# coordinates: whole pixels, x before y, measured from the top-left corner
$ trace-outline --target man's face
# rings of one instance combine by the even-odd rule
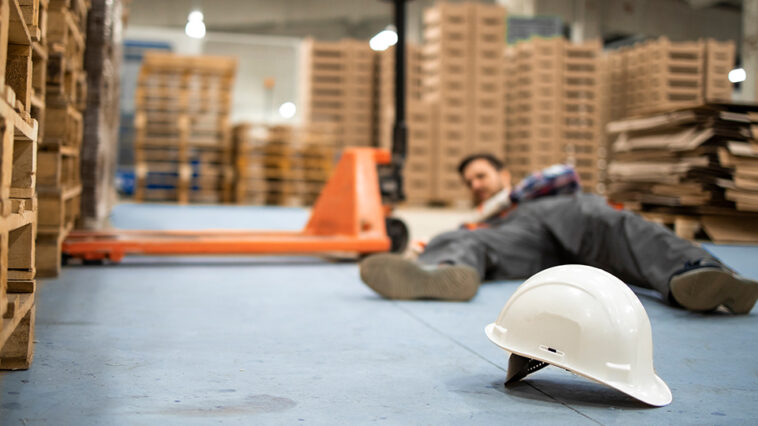
[[[508,172],[504,170],[498,171],[486,159],[476,159],[468,164],[463,171],[463,179],[465,184],[472,193],[475,203],[480,204],[510,185],[510,178]]]

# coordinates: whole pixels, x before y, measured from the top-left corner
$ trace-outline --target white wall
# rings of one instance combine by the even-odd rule
[[[741,36],[741,15],[739,11],[719,8],[711,8],[693,9],[686,1],[675,0],[536,0],[536,14],[561,16],[566,23],[572,23],[588,17],[580,16],[596,10],[597,13],[592,16],[598,22],[587,22],[588,26],[597,26],[598,34],[610,34],[619,33],[634,34],[654,37],[664,35],[675,41],[686,40],[695,40],[702,37],[710,37],[720,40],[734,40],[739,43]]]
[[[290,101],[297,103],[298,96],[298,59],[301,40],[297,38],[287,37],[244,35],[217,33],[208,33],[204,39],[198,40],[186,36],[183,30],[166,28],[130,26],[125,33],[125,40],[139,41],[162,42],[169,44],[175,53],[190,55],[203,54],[212,55],[233,56],[238,59],[237,77],[235,82],[231,122],[246,121],[266,121],[281,122],[285,120],[278,115],[277,109],[283,102]],[[275,77],[275,88],[267,94],[263,85],[264,78]],[[289,121],[294,122],[299,121],[299,114]]]
[[[202,52],[212,55],[234,56],[238,58],[238,67],[234,93],[232,121],[251,121],[280,122],[285,121],[278,113],[278,107],[283,103],[288,101],[298,103],[298,65],[301,40],[296,38],[264,36],[218,34],[210,34],[207,38]],[[264,89],[265,78],[274,78],[275,84],[273,90]],[[299,114],[289,121],[299,122]]]

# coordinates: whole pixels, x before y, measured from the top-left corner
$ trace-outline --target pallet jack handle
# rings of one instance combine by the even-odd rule
[[[394,23],[397,34],[397,43],[395,47],[395,74],[394,78],[395,114],[392,137],[391,162],[386,173],[381,173],[380,182],[381,191],[384,198],[392,202],[400,202],[405,200],[404,186],[402,174],[407,151],[406,99],[406,3],[412,0],[382,0],[394,3]]]

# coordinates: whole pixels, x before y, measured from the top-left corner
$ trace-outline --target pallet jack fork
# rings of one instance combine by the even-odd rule
[[[315,203],[309,220],[303,230],[299,232],[209,230],[199,231],[142,231],[136,230],[72,231],[61,245],[64,260],[77,257],[85,262],[120,261],[127,255],[181,255],[322,254],[352,252],[362,254],[391,251],[403,251],[408,241],[408,230],[402,221],[388,216],[394,203],[404,200],[402,173],[406,150],[405,99],[405,0],[393,0],[395,7],[395,23],[398,34],[395,67],[396,118],[393,133],[392,152],[374,148],[349,148],[344,151],[333,173]]]

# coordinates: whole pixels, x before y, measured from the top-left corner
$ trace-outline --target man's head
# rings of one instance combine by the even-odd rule
[[[510,175],[504,167],[503,163],[494,156],[490,154],[483,153],[481,154],[473,154],[463,159],[459,165],[458,170],[465,184],[472,193],[475,203],[479,204],[485,201],[505,188],[510,188]]]

